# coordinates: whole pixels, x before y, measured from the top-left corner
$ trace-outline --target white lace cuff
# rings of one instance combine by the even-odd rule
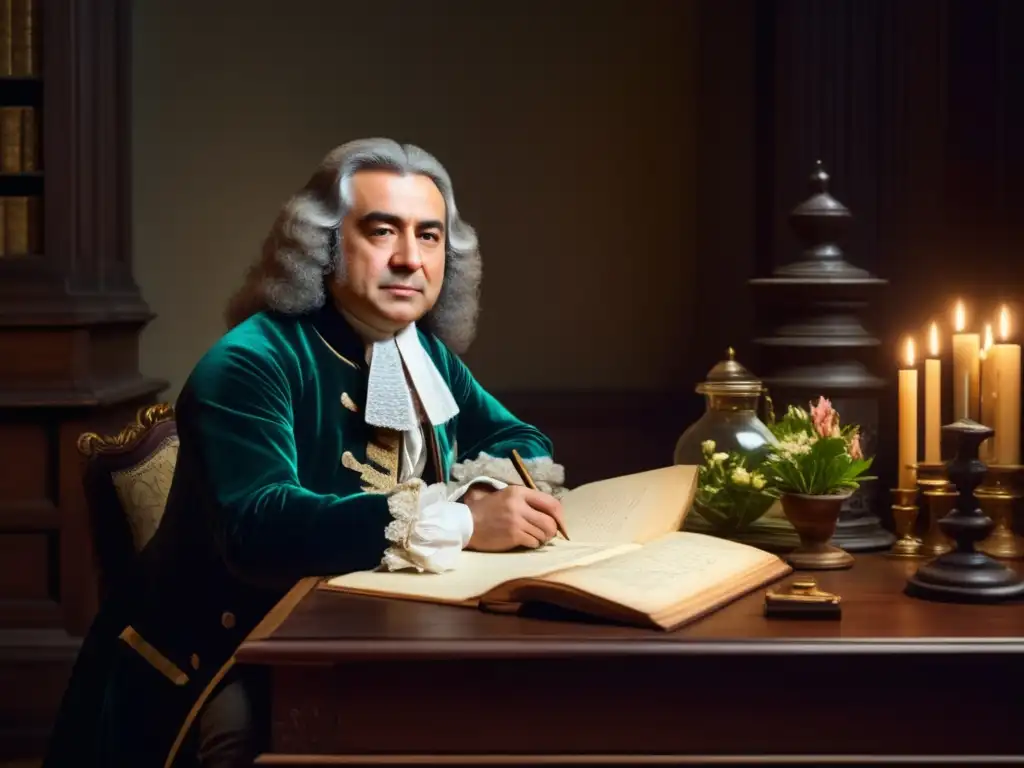
[[[510,459],[492,456],[482,451],[477,458],[454,464],[451,471],[452,477],[459,483],[466,483],[468,478],[481,476],[509,484],[519,485],[523,484]],[[522,460],[539,490],[557,497],[565,492],[565,473],[563,465],[557,463],[550,457],[546,456]]]
[[[450,494],[443,482],[428,486],[421,480],[416,479],[399,486],[388,497],[389,510],[393,519],[384,533],[392,545],[385,551],[382,563],[390,571],[412,568],[421,572],[425,571],[440,573],[454,568],[459,554],[473,535],[473,520],[468,506],[449,499],[462,497]]]
[[[485,476],[476,476],[470,480],[451,483],[448,484],[448,500],[453,501],[459,500],[464,496],[471,486],[480,484],[489,485],[495,490],[501,490],[507,487],[508,483],[498,479]]]

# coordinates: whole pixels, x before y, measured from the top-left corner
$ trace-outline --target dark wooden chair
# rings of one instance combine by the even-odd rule
[[[78,451],[85,458],[84,487],[97,565],[100,596],[105,595],[117,584],[130,583],[134,579],[137,556],[155,532],[161,521],[177,458],[178,442],[173,405],[166,403],[160,403],[139,409],[135,422],[126,426],[115,435],[103,435],[93,432],[82,433],[77,442]]]

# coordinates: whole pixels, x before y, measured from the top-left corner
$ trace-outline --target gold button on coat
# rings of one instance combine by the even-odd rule
[[[226,629],[231,629],[235,627],[236,621],[236,616],[231,612],[227,611],[222,614],[221,620],[222,626]]]

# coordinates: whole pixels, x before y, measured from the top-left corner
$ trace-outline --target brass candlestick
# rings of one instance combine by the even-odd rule
[[[1014,479],[1023,467],[1012,465],[989,465],[985,480],[975,493],[982,510],[994,521],[994,527],[990,535],[976,545],[978,550],[998,559],[1024,559],[1024,539],[1013,532],[1013,509],[1016,499],[1020,497],[1020,493],[1015,486]]]
[[[939,522],[951,512],[959,495],[951,484],[945,487],[929,489],[923,492],[928,510],[928,528],[921,546],[921,554],[926,557],[936,557],[950,552],[954,547],[954,543],[942,530]]]
[[[908,489],[892,489],[894,501],[891,508],[894,520],[895,532],[899,537],[887,554],[891,557],[913,558],[921,556],[921,540],[914,535],[914,531],[919,509],[916,503],[917,488]]]
[[[918,485],[920,489],[926,511],[926,531],[921,544],[920,553],[926,557],[936,557],[952,550],[954,544],[942,531],[938,521],[951,511],[958,494],[946,476],[945,463],[921,463],[915,466]]]

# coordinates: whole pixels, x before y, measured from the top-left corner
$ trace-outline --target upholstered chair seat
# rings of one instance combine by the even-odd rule
[[[162,519],[178,453],[178,440],[172,404],[160,403],[139,410],[136,420],[112,436],[88,431],[79,437],[77,446],[85,461],[84,485],[99,575],[101,593],[107,593],[118,584],[133,581],[137,556],[151,539]]]

